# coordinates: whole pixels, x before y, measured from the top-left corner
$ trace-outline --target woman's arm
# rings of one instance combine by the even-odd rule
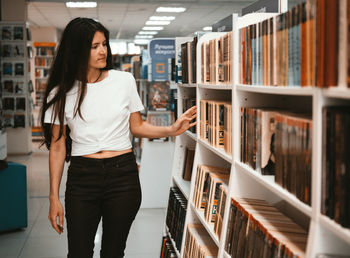
[[[139,112],[135,112],[130,114],[130,118],[129,120],[131,133],[136,137],[155,138],[159,138],[179,135],[186,131],[189,128],[196,125],[197,122],[190,123],[192,120],[196,118],[196,105],[188,110],[178,118],[174,124],[170,126],[155,126],[143,121]]]
[[[49,198],[50,202],[49,219],[53,228],[60,234],[63,232],[63,207],[59,199],[59,189],[61,181],[64,165],[66,154],[66,147],[65,143],[66,137],[66,130],[64,125],[64,129],[62,137],[57,141],[59,133],[60,125],[52,125],[52,136],[49,154],[49,162],[50,184],[50,193]],[[57,216],[59,218],[59,222],[57,225]]]

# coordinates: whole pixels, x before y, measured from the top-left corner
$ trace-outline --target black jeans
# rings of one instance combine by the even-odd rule
[[[115,258],[124,257],[124,251],[128,234],[132,223],[139,209],[141,202],[141,191],[137,166],[134,154],[131,152],[119,156],[103,159],[98,159],[73,156],[68,170],[68,174],[65,197],[65,204],[68,239],[68,258],[88,258],[93,257],[94,240],[98,225],[102,216],[102,225],[103,229],[101,250],[100,255],[101,258]]]

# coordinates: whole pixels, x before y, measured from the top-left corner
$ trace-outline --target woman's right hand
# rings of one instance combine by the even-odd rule
[[[52,226],[59,234],[63,233],[63,218],[64,214],[63,207],[59,199],[50,199],[50,205],[48,218],[50,221]],[[59,221],[57,224],[57,216]]]

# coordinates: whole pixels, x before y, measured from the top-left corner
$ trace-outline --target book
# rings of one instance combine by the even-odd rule
[[[26,101],[24,97],[20,97],[19,99],[17,96],[16,101],[16,111],[25,111],[26,109]]]
[[[12,40],[12,27],[10,26],[3,26],[2,29],[2,40]]]
[[[3,67],[1,68],[3,68],[2,73],[4,76],[12,76],[13,74],[13,67],[12,63],[9,63],[5,62],[7,63],[3,63]]]
[[[20,75],[18,76],[23,76],[24,74],[24,63],[15,63],[15,74],[16,76]]]
[[[185,181],[191,181],[192,172],[194,159],[195,152],[195,148],[193,147],[186,147],[185,152],[184,166],[183,170],[183,174],[182,176]]]
[[[13,31],[13,39],[16,40],[24,40],[24,31],[23,26],[14,26]]]
[[[13,127],[15,128],[22,127],[20,128],[25,128],[25,115],[23,114],[15,114],[14,117],[14,123]]]
[[[11,80],[5,80],[3,83],[3,88],[4,86],[3,90],[4,94],[13,94],[14,92],[14,82]]]
[[[3,99],[3,109],[6,110],[10,110],[14,111],[15,107],[15,99],[12,97],[6,97],[4,98]]]

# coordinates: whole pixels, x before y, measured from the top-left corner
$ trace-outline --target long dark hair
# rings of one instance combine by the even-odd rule
[[[64,128],[64,122],[66,95],[73,87],[75,82],[78,81],[80,95],[78,105],[74,113],[74,116],[78,114],[83,118],[80,111],[80,108],[85,96],[86,90],[88,65],[89,61],[92,41],[94,36],[97,31],[104,33],[107,44],[107,54],[106,67],[100,70],[107,70],[112,69],[112,57],[109,42],[109,31],[100,23],[88,18],[76,18],[69,22],[64,31],[53,62],[51,67],[46,90],[41,111],[41,124],[43,129],[44,135],[43,145],[50,149],[52,134],[52,124],[48,124],[44,122],[45,112],[53,105],[53,114],[52,121],[58,118],[60,125],[59,136],[57,141],[62,137]],[[66,162],[70,157],[71,140],[69,136],[69,129],[66,125],[67,130],[66,147]],[[54,97],[47,103],[47,98],[50,93],[57,86],[57,90]]]

